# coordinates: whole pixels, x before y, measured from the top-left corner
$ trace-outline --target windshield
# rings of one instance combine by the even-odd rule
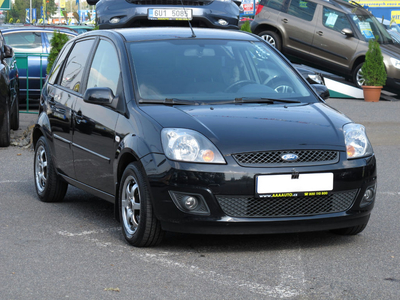
[[[306,103],[319,101],[307,85],[287,63],[269,47],[262,42],[192,39],[138,42],[129,43],[129,47],[136,83],[139,100],[143,102],[150,102],[145,100],[167,101],[171,103],[177,103],[186,104],[190,101],[205,103],[210,102],[217,103],[227,101],[247,99],[283,99]]]
[[[376,38],[380,44],[390,44],[394,42],[391,37],[384,27],[374,16],[366,14],[353,14],[350,16],[365,39],[367,41],[372,38]]]

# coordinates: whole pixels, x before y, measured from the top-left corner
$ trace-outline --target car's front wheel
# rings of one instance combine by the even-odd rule
[[[52,159],[51,150],[44,136],[41,136],[38,141],[35,148],[34,163],[34,177],[37,194],[41,201],[46,202],[58,202],[62,201],[66,193],[68,185],[65,181],[62,180],[56,172]]]
[[[258,35],[267,42],[280,51],[281,51],[281,40],[279,36],[276,32],[270,31],[262,31],[264,32],[260,32]]]
[[[365,81],[362,71],[362,67],[363,63],[358,64],[360,65],[355,66],[357,67],[353,70],[353,82],[358,88],[362,88],[362,85],[364,85]]]
[[[5,107],[5,112],[3,116],[3,120],[0,129],[0,147],[8,147],[10,144],[10,114],[9,107],[7,104]]]
[[[122,176],[119,194],[119,204],[121,216],[122,230],[124,236],[128,243],[137,247],[145,247],[154,246],[160,243],[163,237],[164,232],[161,228],[160,222],[156,219],[153,210],[150,193],[149,186],[141,167],[139,163],[131,163],[126,168]]]

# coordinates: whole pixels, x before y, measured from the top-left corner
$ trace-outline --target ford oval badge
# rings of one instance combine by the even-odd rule
[[[298,157],[296,154],[288,153],[289,154],[285,154],[281,156],[282,160],[287,161],[295,161],[299,158]]]

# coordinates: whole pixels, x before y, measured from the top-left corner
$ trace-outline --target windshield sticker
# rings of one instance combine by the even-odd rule
[[[300,8],[308,8],[307,4],[309,3],[306,1],[300,1]]]
[[[338,17],[338,15],[334,13],[330,13],[325,23],[326,26],[330,27],[334,27],[335,24]]]
[[[361,33],[365,36],[365,38],[369,39],[374,38],[374,36],[369,22],[360,22],[359,25]]]

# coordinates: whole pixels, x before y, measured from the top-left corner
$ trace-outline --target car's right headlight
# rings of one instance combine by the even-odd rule
[[[363,125],[352,123],[350,123],[343,126],[343,130],[344,134],[346,148],[347,158],[350,159],[358,158],[367,156],[372,155],[373,152],[372,147],[368,139],[365,131],[365,127]]]
[[[398,69],[400,69],[400,60],[396,59],[397,58],[390,57],[391,62],[394,67]]]
[[[164,128],[161,132],[161,139],[164,152],[169,159],[179,161],[202,163],[215,163],[224,164],[225,160],[213,143],[200,133],[190,129],[178,128]]]

